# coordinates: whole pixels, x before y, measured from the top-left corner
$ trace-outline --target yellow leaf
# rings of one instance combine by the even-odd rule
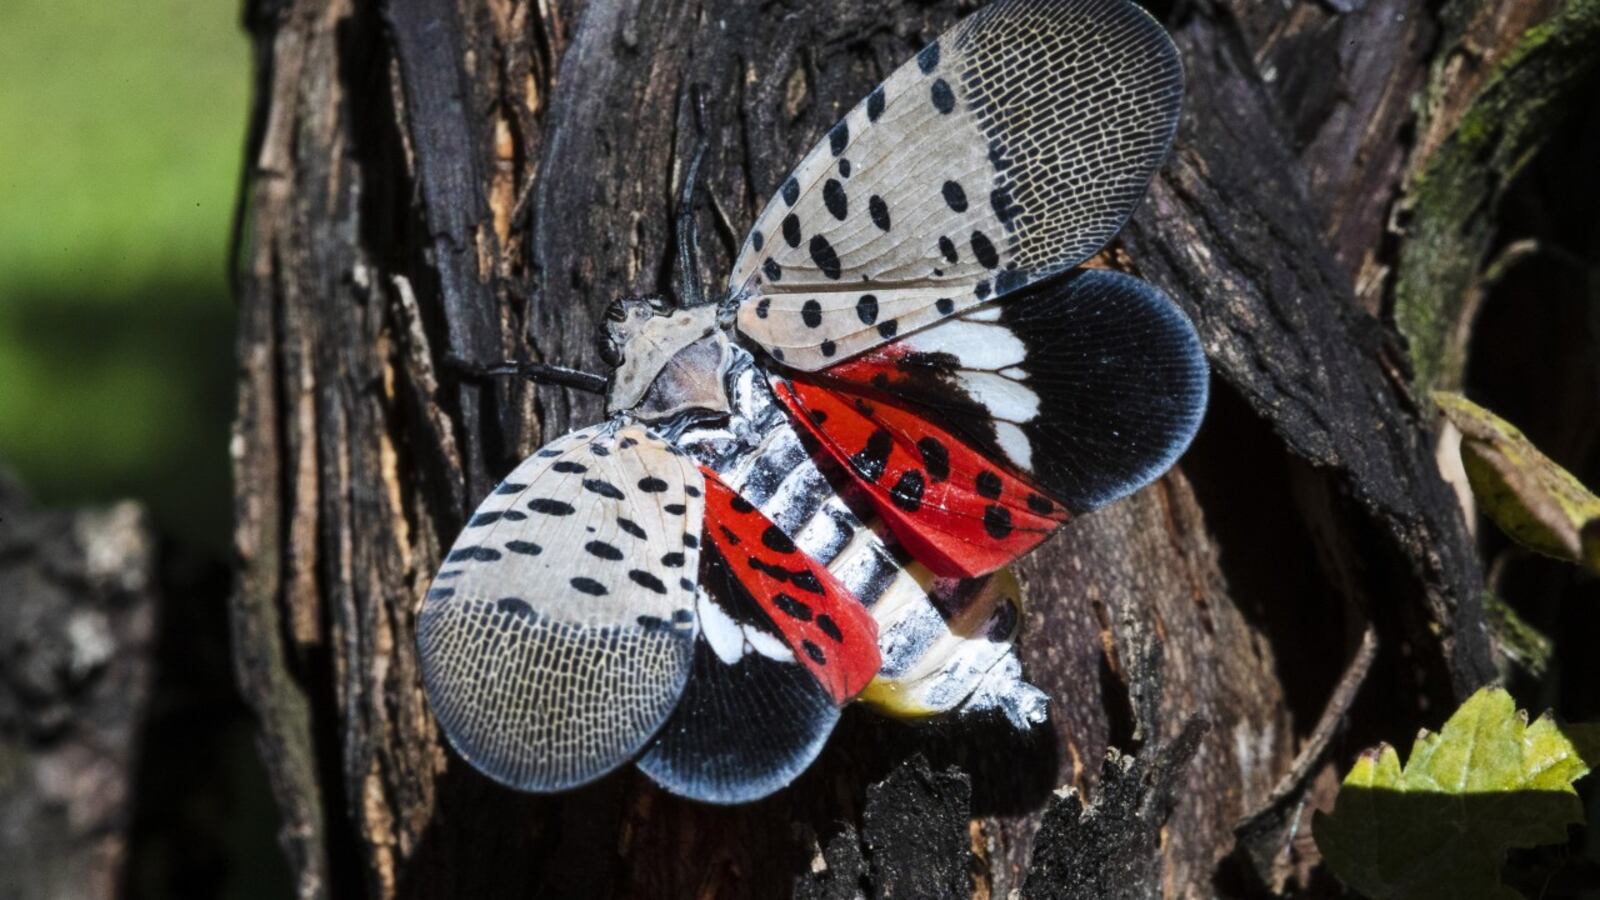
[[[1484,512],[1512,539],[1533,551],[1578,563],[1600,575],[1600,498],[1540,451],[1516,427],[1458,394],[1440,391],[1431,395],[1443,413],[1462,434],[1461,455],[1469,482]]]

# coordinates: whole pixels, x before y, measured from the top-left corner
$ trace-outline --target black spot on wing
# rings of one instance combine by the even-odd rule
[[[654,476],[647,476],[638,481],[638,488],[647,493],[658,493],[666,491],[669,485],[666,481]]]
[[[879,305],[876,296],[871,294],[864,294],[857,300],[856,309],[858,317],[863,324],[870,325],[876,322],[879,311]]]
[[[628,577],[635,583],[655,593],[665,594],[668,590],[661,580],[653,574],[643,570],[629,570]]]
[[[778,553],[789,554],[796,552],[796,546],[788,536],[775,525],[770,525],[763,531],[761,539],[764,546]]]
[[[575,461],[566,460],[562,460],[552,464],[552,470],[559,473],[568,474],[581,474],[588,471],[588,467]]]
[[[836,179],[828,179],[825,183],[823,189],[823,197],[826,208],[835,219],[842,221],[846,219],[848,214],[848,199],[841,182]]]
[[[881,196],[874,194],[869,199],[869,215],[874,224],[881,230],[886,232],[891,229],[891,219],[886,203]]]
[[[807,656],[813,660],[817,664],[821,665],[826,663],[826,657],[822,649],[813,642],[809,640],[801,640],[802,647]]]
[[[781,222],[781,233],[786,243],[792,248],[797,248],[801,242],[802,236],[798,215],[789,212]]]
[[[785,593],[779,591],[773,598],[774,605],[782,612],[790,617],[800,621],[810,621],[813,617],[813,612],[808,605]]]
[[[991,499],[996,499],[1001,495],[1002,483],[998,475],[993,470],[984,470],[977,475],[975,482],[976,489],[980,496]]]
[[[515,617],[530,620],[534,618],[535,614],[531,606],[523,599],[516,597],[506,597],[498,599],[495,603],[497,610]]]
[[[841,120],[830,130],[829,135],[830,150],[835,157],[841,155],[849,144],[850,136],[847,120]]]
[[[949,114],[954,110],[955,98],[952,90],[949,85],[943,78],[935,80],[930,90],[931,99],[934,106],[941,114]]]
[[[822,309],[820,303],[815,299],[809,299],[802,305],[801,316],[805,325],[810,328],[818,328],[822,322]]]
[[[939,249],[943,257],[950,263],[956,263],[959,259],[958,253],[954,243],[948,236],[940,236],[938,243]]]
[[[1013,527],[1009,511],[1005,507],[991,504],[985,508],[983,520],[985,528],[988,534],[996,539],[1004,539],[1012,533]]]
[[[528,509],[533,512],[553,516],[565,516],[573,514],[576,510],[573,506],[565,502],[548,498],[534,498],[527,503]]]
[[[916,57],[919,69],[924,74],[930,74],[938,65],[941,54],[939,42],[935,41],[922,49]]]
[[[887,340],[893,338],[897,333],[898,327],[898,323],[896,319],[890,319],[880,323],[877,329],[880,337]]]
[[[789,570],[781,566],[767,562],[753,555],[747,558],[747,565],[752,569],[765,575],[769,578],[780,583],[786,583],[790,577]]]
[[[770,281],[776,282],[781,281],[782,275],[782,270],[779,264],[769,257],[763,262],[762,267],[763,272]]]
[[[851,463],[864,478],[875,482],[883,473],[893,445],[893,438],[886,430],[877,429],[869,437],[867,443],[863,449],[851,457]]]
[[[783,184],[781,188],[781,195],[786,204],[792,207],[798,200],[800,188],[797,181],[793,177],[789,177]]]
[[[922,475],[917,470],[906,470],[900,477],[890,491],[890,496],[895,505],[907,512],[914,513],[920,509],[925,485]]]
[[[598,558],[611,561],[618,561],[624,558],[623,552],[615,546],[602,541],[594,540],[585,544],[585,549],[592,555]]]
[[[996,248],[987,236],[982,231],[975,231],[971,238],[971,246],[975,256],[982,265],[990,269],[998,268],[999,258]]]
[[[813,262],[828,279],[836,280],[841,277],[841,266],[839,257],[829,241],[822,234],[812,235],[809,244],[809,251]]]
[[[836,643],[843,643],[843,636],[842,631],[832,618],[826,614],[821,614],[816,619],[817,628]]]
[[[542,547],[534,542],[519,540],[511,540],[504,545],[506,550],[523,555],[532,556],[539,555],[542,551]]]
[[[607,481],[597,478],[589,478],[582,481],[583,487],[590,492],[609,499],[620,500],[625,497],[624,493],[614,485]]]
[[[646,539],[648,535],[645,530],[632,520],[625,517],[619,517],[616,521],[621,530],[634,537],[640,539]]]
[[[885,95],[883,85],[878,85],[867,98],[867,113],[869,122],[876,122],[881,116],[885,107]]]
[[[579,592],[592,596],[601,596],[607,594],[608,590],[603,584],[590,578],[581,576],[571,578],[569,584]]]
[[[943,198],[952,211],[963,214],[968,208],[968,202],[965,191],[958,182],[951,180],[946,180],[943,185],[941,191]]]
[[[475,562],[492,562],[502,558],[502,554],[493,548],[478,546],[455,548],[446,558],[446,563]]]
[[[816,595],[825,595],[825,590],[821,582],[809,568],[801,568],[789,573],[790,582],[800,589]]]

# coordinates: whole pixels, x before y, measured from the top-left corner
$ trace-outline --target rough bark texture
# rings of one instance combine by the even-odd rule
[[[35,509],[8,478],[0,473],[0,594],[6,613],[0,620],[0,894],[22,900],[116,896],[127,869],[133,820],[137,751],[153,688],[157,599],[155,538],[140,507],[132,503],[76,512],[45,512]]]
[[[241,384],[234,451],[240,580],[233,607],[237,666],[285,818],[283,838],[301,897],[572,896],[1107,896],[1264,895],[1309,876],[1305,794],[1348,749],[1409,730],[1495,674],[1478,561],[1455,499],[1435,469],[1430,421],[1413,396],[1404,346],[1383,323],[1407,235],[1391,231],[1406,173],[1426,168],[1413,98],[1426,87],[1444,108],[1467,108],[1479,85],[1441,72],[1443,20],[1526,4],[1371,0],[1364,4],[1193,2],[1160,7],[1185,57],[1189,88],[1178,148],[1109,261],[1162,285],[1196,320],[1215,371],[1213,411],[1180,470],[1128,500],[1074,523],[1022,567],[1031,601],[1023,654],[1028,674],[1055,699],[1050,727],[1020,739],[997,722],[904,727],[852,710],[820,761],[787,792],[746,808],[716,809],[675,800],[628,772],[565,796],[535,799],[496,788],[447,752],[422,700],[413,641],[414,611],[445,546],[489,484],[544,439],[599,416],[595,400],[520,384],[459,381],[450,362],[525,356],[597,370],[594,326],[612,298],[670,287],[671,207],[690,138],[689,86],[704,86],[712,133],[700,227],[707,283],[719,283],[742,230],[800,154],[881,77],[973,5],[965,2],[582,0],[257,0],[248,7],[260,72],[239,264]]]

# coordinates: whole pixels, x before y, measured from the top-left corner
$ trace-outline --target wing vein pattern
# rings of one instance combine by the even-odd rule
[[[738,329],[788,367],[811,372],[1077,265],[1106,245],[1132,212],[1169,149],[1180,111],[1183,72],[1175,49],[1160,25],[1127,0],[999,0],[975,12],[897,70],[808,154],[756,221],[730,276],[729,289],[739,299]]]

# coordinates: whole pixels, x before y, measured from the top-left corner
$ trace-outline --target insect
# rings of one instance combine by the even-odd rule
[[[427,696],[450,742],[475,768],[512,787],[544,793],[579,786],[631,761],[670,792],[710,802],[748,802],[786,785],[815,759],[845,704],[856,698],[909,718],[961,709],[998,709],[1023,727],[1043,718],[1043,696],[1023,680],[1011,644],[1021,618],[1019,590],[1006,567],[1070,519],[1135,490],[1165,472],[1194,436],[1206,403],[1208,371],[1192,324],[1153,286],[1117,272],[1076,269],[1119,231],[1167,154],[1178,120],[1183,76],[1174,46],[1159,25],[1127,0],[997,0],[969,16],[894,72],[824,136],[756,218],[720,297],[702,299],[687,246],[679,299],[623,298],[608,308],[601,344],[610,379],[535,366],[534,377],[606,391],[608,420],[557,439],[525,460],[482,502],[447,555],[419,611],[418,641]]]

